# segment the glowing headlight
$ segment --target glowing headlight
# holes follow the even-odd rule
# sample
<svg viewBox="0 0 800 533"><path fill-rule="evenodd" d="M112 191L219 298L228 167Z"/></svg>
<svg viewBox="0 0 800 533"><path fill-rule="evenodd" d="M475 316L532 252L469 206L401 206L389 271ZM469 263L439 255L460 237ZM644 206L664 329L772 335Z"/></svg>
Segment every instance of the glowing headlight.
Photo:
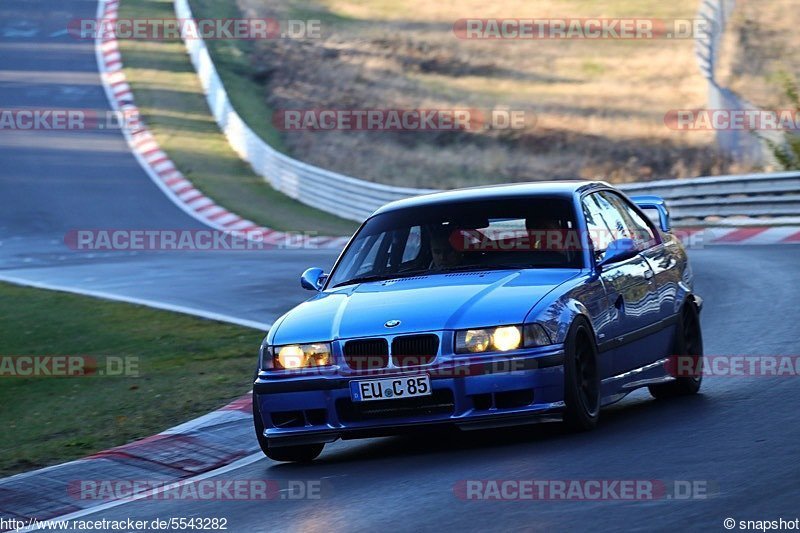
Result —
<svg viewBox="0 0 800 533"><path fill-rule="evenodd" d="M531 347L542 346L551 344L549 336L542 326L538 324L530 324L523 326L516 325L456 331L455 339L455 353L479 353L496 351L503 352L514 350L523 347Z"/></svg>
<svg viewBox="0 0 800 533"><path fill-rule="evenodd" d="M332 364L331 349L329 343L311 343L313 344L290 345L282 346L273 348L275 367L279 369L297 369L322 366L328 366Z"/></svg>
<svg viewBox="0 0 800 533"><path fill-rule="evenodd" d="M456 353L480 353L490 351L507 351L519 348L522 340L522 334L520 326L501 326L503 327L465 330L456 332Z"/></svg>
<svg viewBox="0 0 800 533"><path fill-rule="evenodd" d="M507 326L495 328L492 338L492 343L495 348L500 351L507 351L515 349L519 347L522 339L520 328L516 326Z"/></svg>
<svg viewBox="0 0 800 533"><path fill-rule="evenodd" d="M456 337L456 352L461 353L478 353L487 351L491 344L491 331L487 329L479 329L477 330L466 330L457 332Z"/></svg>

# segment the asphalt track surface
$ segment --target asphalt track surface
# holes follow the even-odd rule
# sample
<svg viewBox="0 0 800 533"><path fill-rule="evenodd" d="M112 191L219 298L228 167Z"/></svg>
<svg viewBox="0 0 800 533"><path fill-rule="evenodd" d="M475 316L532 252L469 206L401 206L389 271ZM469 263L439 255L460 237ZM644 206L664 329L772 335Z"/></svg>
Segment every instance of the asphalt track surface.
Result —
<svg viewBox="0 0 800 533"><path fill-rule="evenodd" d="M138 252L123 251L88 253L71 251L64 243L66 233L76 230L201 229L206 227L177 208L146 176L118 131L18 131L0 130L0 276L103 292L129 298L151 300L228 315L261 323L270 323L285 310L309 295L299 287L299 275L306 266L331 267L337 252L329 250ZM63 32L69 20L95 17L95 0L4 0L0 7L0 107L14 108L110 110L97 70L93 41L80 41Z"/></svg>
<svg viewBox="0 0 800 533"><path fill-rule="evenodd" d="M800 377L707 378L699 396L669 401L654 401L643 391L604 411L600 428L588 434L564 434L556 423L490 431L335 442L312 465L280 465L264 459L221 475L222 479L322 480L322 498L313 500L237 501L135 501L89 515L85 519L147 519L177 517L226 517L230 531L508 530L607 531L634 530L681 530L723 531L723 519L751 520L793 519L800 516L800 414ZM297 287L297 274L307 265L329 266L336 254L330 251L97 254L75 253L62 244L66 231L89 228L200 228L200 224L172 205L141 170L118 132L0 132L0 275L163 301L267 323L307 295ZM798 351L800 280L797 247L716 247L690 251L697 278L697 290L707 301L702 316L706 354L796 355ZM57 33L68 19L94 16L94 0L34 1L5 0L0 7L0 101L4 107L58 107L108 109L97 75L92 46ZM487 479L699 481L708 487L708 498L686 500L663 498L651 501L462 501L453 490L461 481Z"/></svg>
<svg viewBox="0 0 800 533"><path fill-rule="evenodd" d="M321 499L296 501L137 501L85 517L89 519L151 519L175 516L227 518L233 531L374 531L388 528L397 531L509 531L513 530L558 531L722 531L724 518L761 520L797 517L800 498L800 429L798 377L707 377L699 396L665 401L652 400L645 390L637 392L603 412L599 429L587 434L564 434L556 423L479 432L432 435L429 439L410 436L334 443L311 465L277 464L265 459L221 476L217 479L271 479L283 486L290 480L321 480ZM796 249L788 247L720 247L691 253L698 279L698 291L707 298L702 318L707 355L791 355L797 353L799 289ZM488 479L588 480L593 479L621 480L698 481L707 486L708 498L691 500L667 499L632 501L463 501L453 491L458 482Z"/></svg>

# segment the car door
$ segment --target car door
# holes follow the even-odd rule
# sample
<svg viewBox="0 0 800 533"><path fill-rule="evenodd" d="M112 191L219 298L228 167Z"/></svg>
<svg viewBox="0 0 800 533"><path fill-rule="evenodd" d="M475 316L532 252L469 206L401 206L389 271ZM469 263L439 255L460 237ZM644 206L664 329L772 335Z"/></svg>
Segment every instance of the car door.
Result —
<svg viewBox="0 0 800 533"><path fill-rule="evenodd" d="M659 307L654 281L654 271L641 253L621 262L607 265L599 275L606 294L610 324L606 331L598 335L598 341L601 351L610 353L612 375L618 375L656 360L658 356L647 343L647 327L658 319ZM626 221L621 208L601 190L583 198L583 208L595 254L595 261L599 261L611 241L621 238L636 238L635 233Z"/></svg>
<svg viewBox="0 0 800 533"><path fill-rule="evenodd" d="M642 255L647 261L654 273L653 281L659 305L659 320L666 321L674 317L676 306L675 300L678 293L685 257L680 251L677 243L670 241L665 243L661 235L650 220L635 207L629 200L614 192L604 191L604 196L621 209L626 222L636 233L635 240L642 251Z"/></svg>

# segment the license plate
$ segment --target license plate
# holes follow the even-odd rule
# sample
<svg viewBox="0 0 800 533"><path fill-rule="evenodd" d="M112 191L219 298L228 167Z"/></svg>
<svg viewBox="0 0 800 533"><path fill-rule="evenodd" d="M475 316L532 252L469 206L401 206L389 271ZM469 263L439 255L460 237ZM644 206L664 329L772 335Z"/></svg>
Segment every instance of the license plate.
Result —
<svg viewBox="0 0 800 533"><path fill-rule="evenodd" d="M430 395L432 393L430 385L430 379L428 375L415 375L402 377L363 381L350 381L351 396L353 401L367 401L397 399Z"/></svg>

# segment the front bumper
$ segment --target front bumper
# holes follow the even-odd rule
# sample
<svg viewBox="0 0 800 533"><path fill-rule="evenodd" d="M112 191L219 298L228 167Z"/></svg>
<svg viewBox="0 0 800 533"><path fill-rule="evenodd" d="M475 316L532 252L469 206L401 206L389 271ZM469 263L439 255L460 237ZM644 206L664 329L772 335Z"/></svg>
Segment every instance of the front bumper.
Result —
<svg viewBox="0 0 800 533"><path fill-rule="evenodd" d="M260 372L254 384L254 397L269 445L274 447L304 444L332 442L340 438L358 438L393 434L443 425L457 426L463 429L476 429L524 423L558 416L563 406L563 346L557 345L517 352L512 356L490 356L475 358L452 357L437 363L411 368L355 373L340 369L324 374L286 376L272 372ZM427 374L431 377L432 395L423 397L359 402L351 401L350 381Z"/></svg>

